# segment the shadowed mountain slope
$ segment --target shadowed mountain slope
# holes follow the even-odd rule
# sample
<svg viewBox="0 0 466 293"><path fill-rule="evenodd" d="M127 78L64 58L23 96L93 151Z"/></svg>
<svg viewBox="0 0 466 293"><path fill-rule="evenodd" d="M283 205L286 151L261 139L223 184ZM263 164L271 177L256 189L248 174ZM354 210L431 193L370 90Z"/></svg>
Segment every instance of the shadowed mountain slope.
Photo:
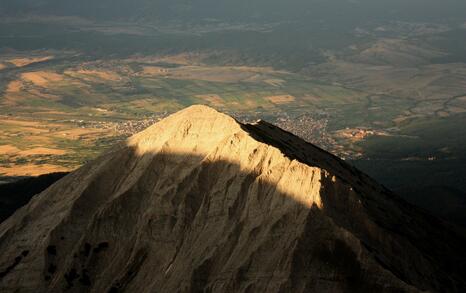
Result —
<svg viewBox="0 0 466 293"><path fill-rule="evenodd" d="M117 146L99 158L68 175L34 198L0 226L0 291L39 292L366 292L418 292L427 290L442 292L461 292L465 290L465 234L454 227L426 214L407 204L366 176L330 154L266 122L245 125L206 106L192 106L165 119Z"/></svg>

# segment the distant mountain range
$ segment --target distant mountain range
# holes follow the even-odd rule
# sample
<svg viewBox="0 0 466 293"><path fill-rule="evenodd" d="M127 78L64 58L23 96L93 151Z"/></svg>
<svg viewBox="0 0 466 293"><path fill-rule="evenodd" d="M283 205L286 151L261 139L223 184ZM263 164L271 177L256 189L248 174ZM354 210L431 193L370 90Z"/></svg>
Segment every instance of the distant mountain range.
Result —
<svg viewBox="0 0 466 293"><path fill-rule="evenodd" d="M263 20L287 21L304 20L314 18L336 22L333 25L350 20L355 21L363 21L381 19L402 19L412 21L440 20L457 16L462 17L466 8L465 1L447 0L441 2L433 0L386 1L382 0L377 1L361 0L357 1L339 0L324 1L320 0L239 0L235 1L227 0L157 0L153 1L145 0L102 0L98 1L90 0L75 1L71 0L3 0L0 4L0 14L7 15L27 15L32 14L78 16L102 20L137 20L141 21L180 20L195 22L200 20L211 19L234 21L254 20L258 21Z"/></svg>

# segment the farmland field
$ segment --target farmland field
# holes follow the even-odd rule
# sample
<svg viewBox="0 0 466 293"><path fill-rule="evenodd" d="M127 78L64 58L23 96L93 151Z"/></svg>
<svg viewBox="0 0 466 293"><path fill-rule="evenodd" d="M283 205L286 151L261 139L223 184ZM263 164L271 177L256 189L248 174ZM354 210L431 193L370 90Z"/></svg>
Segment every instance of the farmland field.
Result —
<svg viewBox="0 0 466 293"><path fill-rule="evenodd" d="M261 118L274 120L310 114L325 118L315 120L316 124L323 123L324 135L329 138L324 140L310 136L310 140L344 157L355 158L373 155L372 149L382 145L386 148L393 144L384 142L394 141L398 148L408 148L409 144L420 145L418 140L406 138L417 135L410 130L423 123L423 119L433 117L454 123L463 122L464 116L460 114L466 111L466 101L459 91L442 91L448 98L432 98L432 102L424 105L425 100L405 94L382 90L374 91L372 87L328 79L322 72L323 64L317 69L321 78L305 72L301 73L267 66L219 65L210 64L208 54L187 53L172 55L130 56L123 58L84 58L79 55L64 51L35 51L31 53L11 52L0 56L3 66L0 105L0 151L0 173L7 175L34 175L55 171L65 171L74 169L104 151L108 146L141 129L132 124L154 122L170 113L192 104L206 104L218 109L250 120ZM34 153L36 148L46 148L54 151ZM398 149L392 149L384 153L398 155Z"/></svg>

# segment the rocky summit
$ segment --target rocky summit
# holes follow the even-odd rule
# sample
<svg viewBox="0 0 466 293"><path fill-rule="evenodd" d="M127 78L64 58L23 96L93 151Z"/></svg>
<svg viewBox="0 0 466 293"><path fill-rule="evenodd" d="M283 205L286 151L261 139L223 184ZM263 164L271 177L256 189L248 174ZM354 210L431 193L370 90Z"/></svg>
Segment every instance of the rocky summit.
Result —
<svg viewBox="0 0 466 293"><path fill-rule="evenodd" d="M464 232L406 203L382 186L336 157L262 120L252 124L241 124L231 117L204 106L193 106L172 115L113 148L94 161L69 174L35 197L0 226L0 292L424 292L466 292L466 238Z"/></svg>

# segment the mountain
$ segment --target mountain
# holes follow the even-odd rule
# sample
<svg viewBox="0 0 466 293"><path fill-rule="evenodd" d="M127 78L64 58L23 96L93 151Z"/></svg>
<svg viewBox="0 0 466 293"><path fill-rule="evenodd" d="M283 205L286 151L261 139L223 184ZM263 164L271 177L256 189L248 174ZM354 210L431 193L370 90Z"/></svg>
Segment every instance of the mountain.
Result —
<svg viewBox="0 0 466 293"><path fill-rule="evenodd" d="M409 205L365 175L334 156L266 122L243 124L206 106L193 106L172 115L115 147L97 159L59 180L0 225L0 292L317 292L464 292L466 288L466 237L464 232Z"/></svg>

